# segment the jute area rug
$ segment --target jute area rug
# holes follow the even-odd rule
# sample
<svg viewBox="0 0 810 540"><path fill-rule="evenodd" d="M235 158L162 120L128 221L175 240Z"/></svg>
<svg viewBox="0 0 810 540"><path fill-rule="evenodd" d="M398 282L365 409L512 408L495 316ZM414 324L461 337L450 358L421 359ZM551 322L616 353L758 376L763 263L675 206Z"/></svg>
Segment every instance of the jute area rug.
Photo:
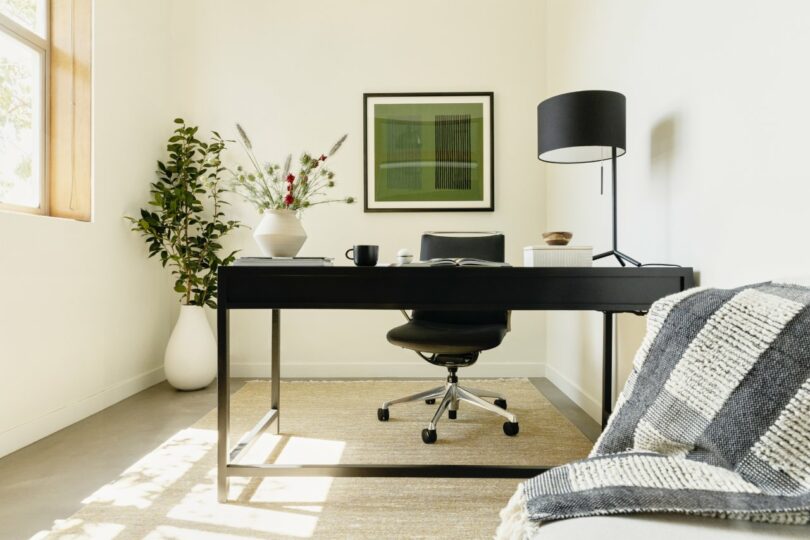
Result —
<svg viewBox="0 0 810 540"><path fill-rule="evenodd" d="M231 502L222 505L216 501L216 410L184 429L126 470L118 480L103 487L84 501L82 509L36 538L243 540L261 538L341 538L364 539L431 538L491 538L498 523L498 513L516 489L517 479L301 478L231 479ZM503 435L501 417L461 404L457 420L441 419L436 444L424 445L419 435L436 409L421 402L391 407L391 420L379 423L375 411L382 401L436 386L429 381L283 382L281 390L281 436L267 434L252 448L245 462L308 463L373 463L558 464L585 457L592 444L525 379L461 381L471 386L503 392L521 425L518 437ZM232 397L232 444L267 411L270 389L268 382L249 382Z"/></svg>

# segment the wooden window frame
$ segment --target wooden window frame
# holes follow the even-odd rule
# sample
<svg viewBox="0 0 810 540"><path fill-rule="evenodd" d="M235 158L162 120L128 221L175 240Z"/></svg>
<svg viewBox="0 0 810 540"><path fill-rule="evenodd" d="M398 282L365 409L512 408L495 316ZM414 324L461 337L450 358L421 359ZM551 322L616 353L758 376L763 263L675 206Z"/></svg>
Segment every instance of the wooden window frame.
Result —
<svg viewBox="0 0 810 540"><path fill-rule="evenodd" d="M87 221L92 218L92 0L46 0L45 5L46 15L46 38L42 38L1 14L3 27L7 21L40 40L37 44L44 47L43 131L42 182L39 208L32 208L0 203L0 209Z"/></svg>
<svg viewBox="0 0 810 540"><path fill-rule="evenodd" d="M90 221L92 217L92 0L50 0L50 33L51 37L50 74L49 172L48 177L49 215L85 221Z"/></svg>

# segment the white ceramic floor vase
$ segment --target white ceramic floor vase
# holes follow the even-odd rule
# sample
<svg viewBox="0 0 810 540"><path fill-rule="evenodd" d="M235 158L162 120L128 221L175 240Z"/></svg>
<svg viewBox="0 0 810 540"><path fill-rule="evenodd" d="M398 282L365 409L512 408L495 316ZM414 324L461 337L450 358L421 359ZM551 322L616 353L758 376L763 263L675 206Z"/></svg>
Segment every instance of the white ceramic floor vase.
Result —
<svg viewBox="0 0 810 540"><path fill-rule="evenodd" d="M264 256L275 257L295 257L306 240L307 235L294 210L282 209L279 210L265 210L261 220L255 229L253 235Z"/></svg>
<svg viewBox="0 0 810 540"><path fill-rule="evenodd" d="M165 352L164 363L165 374L168 381L174 388L181 390L195 390L207 387L216 378L217 360L217 352L215 338L202 306L182 305L178 319L170 338Z"/></svg>

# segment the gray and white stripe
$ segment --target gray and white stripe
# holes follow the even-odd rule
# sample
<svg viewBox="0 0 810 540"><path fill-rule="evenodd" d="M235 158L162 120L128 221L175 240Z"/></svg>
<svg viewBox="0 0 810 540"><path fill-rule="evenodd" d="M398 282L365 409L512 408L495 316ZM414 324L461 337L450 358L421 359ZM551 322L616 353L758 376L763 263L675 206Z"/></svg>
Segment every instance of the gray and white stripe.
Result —
<svg viewBox="0 0 810 540"><path fill-rule="evenodd" d="M806 524L810 521L810 288L798 285L767 283L729 290L695 289L656 302L649 314L647 334L635 358L634 367L606 429L588 459L559 467L526 482L510 503L521 508L503 512L506 517L536 522L579 516L645 512L670 512L779 523Z"/></svg>

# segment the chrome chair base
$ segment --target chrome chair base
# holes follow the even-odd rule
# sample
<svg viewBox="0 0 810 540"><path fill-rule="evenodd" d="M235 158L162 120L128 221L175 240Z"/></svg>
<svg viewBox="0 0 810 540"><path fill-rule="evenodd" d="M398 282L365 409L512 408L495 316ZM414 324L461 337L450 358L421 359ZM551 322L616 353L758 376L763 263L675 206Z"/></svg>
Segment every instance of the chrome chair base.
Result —
<svg viewBox="0 0 810 540"><path fill-rule="evenodd" d="M427 427L422 433L423 442L430 444L436 440L436 430L438 422L447 410L450 419L455 419L461 401L504 417L507 421L503 425L504 432L512 437L518 433L518 422L517 417L506 409L506 401L503 396L491 391L469 388L459 385L455 375L452 371L445 385L392 400L384 402L378 412L378 419L386 422L389 418L388 408L392 405L417 401L427 401L441 399L440 403ZM494 398L495 404L485 400L483 398Z"/></svg>

